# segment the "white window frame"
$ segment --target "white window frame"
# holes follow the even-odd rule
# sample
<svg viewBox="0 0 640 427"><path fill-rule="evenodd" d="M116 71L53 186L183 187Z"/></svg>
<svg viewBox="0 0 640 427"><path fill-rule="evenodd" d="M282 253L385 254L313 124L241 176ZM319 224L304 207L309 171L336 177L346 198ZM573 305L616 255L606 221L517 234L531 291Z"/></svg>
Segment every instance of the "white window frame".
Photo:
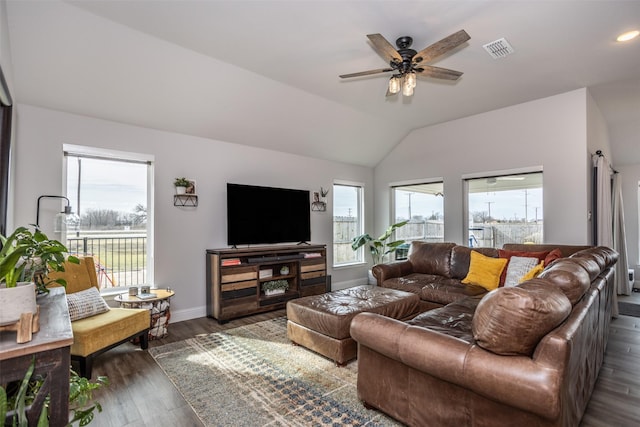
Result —
<svg viewBox="0 0 640 427"><path fill-rule="evenodd" d="M146 263L147 267L146 276L146 280L149 285L154 283L154 231L154 174L155 156L148 154L123 151L94 147L69 144L63 144L63 151L65 154L63 157L63 181L62 186L66 197L67 179L67 164L68 154L83 157L93 157L108 160L129 161L141 163L147 163L147 218L146 251L147 256ZM101 291L102 295L107 295L122 292L123 287L112 287Z"/></svg>
<svg viewBox="0 0 640 427"><path fill-rule="evenodd" d="M396 207L396 188L424 184L442 184L444 193L444 177L433 177L426 179L417 179L394 182L389 184L390 196L391 203L390 204L390 218L392 218L391 223L395 223L397 218ZM443 226L446 221L444 207L444 200L442 209L443 215ZM393 239L397 239L394 234Z"/></svg>
<svg viewBox="0 0 640 427"><path fill-rule="evenodd" d="M335 186L344 186L355 187L359 188L358 195L357 207L359 211L357 217L359 220L356 229L356 236L364 233L365 216L364 207L364 197L365 187L364 183L360 182L340 180L334 180L331 190L335 190ZM334 248L335 250L335 241L333 241L335 233L334 226L335 228L335 220L332 218L332 251L334 251L333 256L333 268L341 268L361 265L366 264L364 249L364 247L359 248L356 252L356 260L354 261L342 263L337 263ZM335 200L332 204L335 211ZM335 197L335 191L333 191L333 197Z"/></svg>
<svg viewBox="0 0 640 427"><path fill-rule="evenodd" d="M544 175L543 167L541 165L535 166L512 169L489 171L465 174L462 175L463 191L463 231L464 241L468 243L470 234L468 217L469 219L469 186L468 182L469 180L522 174L540 173ZM544 186L543 188L543 195L544 193Z"/></svg>

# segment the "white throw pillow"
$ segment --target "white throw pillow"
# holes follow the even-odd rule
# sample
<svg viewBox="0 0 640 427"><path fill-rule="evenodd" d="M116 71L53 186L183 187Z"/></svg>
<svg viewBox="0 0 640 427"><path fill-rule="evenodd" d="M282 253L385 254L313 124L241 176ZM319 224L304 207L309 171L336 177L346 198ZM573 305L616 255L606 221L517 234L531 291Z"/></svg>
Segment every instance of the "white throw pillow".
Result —
<svg viewBox="0 0 640 427"><path fill-rule="evenodd" d="M515 286L519 283L521 278L534 267L538 264L539 261L538 258L530 257L524 257L512 256L508 264L505 279L504 287L510 287Z"/></svg>
<svg viewBox="0 0 640 427"><path fill-rule="evenodd" d="M91 287L91 288L81 291L73 293L67 295L67 300L71 321L79 320L85 318L108 311L109 311L109 307L95 287Z"/></svg>

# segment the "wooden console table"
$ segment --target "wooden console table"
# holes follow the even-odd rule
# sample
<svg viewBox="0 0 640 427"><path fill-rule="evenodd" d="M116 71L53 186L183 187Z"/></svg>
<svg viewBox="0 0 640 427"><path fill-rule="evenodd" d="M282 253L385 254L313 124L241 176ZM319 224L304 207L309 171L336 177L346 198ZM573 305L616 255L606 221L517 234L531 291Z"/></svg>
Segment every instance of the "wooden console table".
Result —
<svg viewBox="0 0 640 427"><path fill-rule="evenodd" d="M52 288L49 294L38 298L38 303L40 307L40 332L33 334L32 341L22 344L16 344L16 332L0 332L0 383L4 384L11 381L22 380L35 357L35 366L34 375L40 375L45 377L44 383L27 415L30 425L36 425L46 396L50 395L49 414L49 422L52 427L64 426L68 425L69 415L70 347L73 342L73 336L64 287Z"/></svg>
<svg viewBox="0 0 640 427"><path fill-rule="evenodd" d="M206 254L206 281L207 315L216 319L221 323L237 317L284 308L289 300L304 296L321 294L330 291L330 278L327 274L326 259L326 246L319 244L311 245L280 245L234 249L230 248L220 249L207 249ZM262 289L262 284L272 280L287 281L288 289L280 295L267 295Z"/></svg>

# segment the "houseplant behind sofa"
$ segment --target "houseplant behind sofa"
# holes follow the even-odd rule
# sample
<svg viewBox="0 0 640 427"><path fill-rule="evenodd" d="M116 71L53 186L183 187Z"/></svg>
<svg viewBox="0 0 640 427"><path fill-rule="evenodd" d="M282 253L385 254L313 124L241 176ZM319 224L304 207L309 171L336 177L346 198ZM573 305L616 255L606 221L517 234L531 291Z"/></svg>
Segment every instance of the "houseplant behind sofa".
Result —
<svg viewBox="0 0 640 427"><path fill-rule="evenodd" d="M384 233L377 238L373 238L369 233L362 234L353 238L351 246L354 251L356 251L367 244L374 266L381 263L384 263L388 255L393 255L399 247L406 242L403 240L389 241L394 234L395 230L402 227L410 221L402 221L389 226ZM369 284L373 285L376 281L371 269L369 270Z"/></svg>

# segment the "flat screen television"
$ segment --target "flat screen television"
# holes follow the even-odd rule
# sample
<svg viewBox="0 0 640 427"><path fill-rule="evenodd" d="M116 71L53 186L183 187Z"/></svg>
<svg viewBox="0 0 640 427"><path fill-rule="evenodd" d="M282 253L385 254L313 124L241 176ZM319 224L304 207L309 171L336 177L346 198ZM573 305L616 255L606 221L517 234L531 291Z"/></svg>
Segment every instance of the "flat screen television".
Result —
<svg viewBox="0 0 640 427"><path fill-rule="evenodd" d="M297 243L310 241L311 234L310 225L310 191L227 183L227 237L228 245L232 246L250 244Z"/></svg>

